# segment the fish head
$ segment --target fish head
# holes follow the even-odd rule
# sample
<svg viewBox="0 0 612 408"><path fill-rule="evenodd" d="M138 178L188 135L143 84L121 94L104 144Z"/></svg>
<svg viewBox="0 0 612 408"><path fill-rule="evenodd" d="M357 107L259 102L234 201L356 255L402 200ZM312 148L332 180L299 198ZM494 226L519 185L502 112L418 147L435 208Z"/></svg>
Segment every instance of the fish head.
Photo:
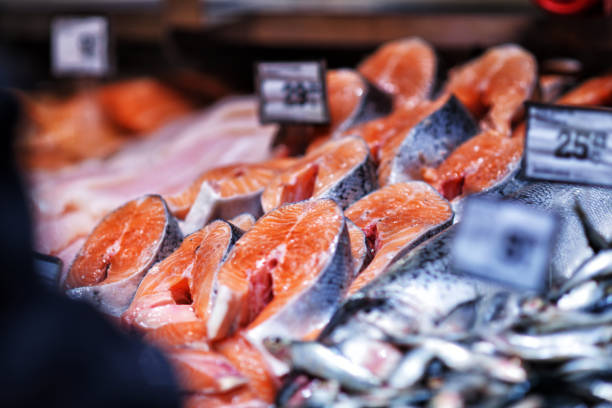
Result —
<svg viewBox="0 0 612 408"><path fill-rule="evenodd" d="M263 344L267 351L277 358L283 361L289 362L291 359L291 340L281 337L271 336L263 339Z"/></svg>

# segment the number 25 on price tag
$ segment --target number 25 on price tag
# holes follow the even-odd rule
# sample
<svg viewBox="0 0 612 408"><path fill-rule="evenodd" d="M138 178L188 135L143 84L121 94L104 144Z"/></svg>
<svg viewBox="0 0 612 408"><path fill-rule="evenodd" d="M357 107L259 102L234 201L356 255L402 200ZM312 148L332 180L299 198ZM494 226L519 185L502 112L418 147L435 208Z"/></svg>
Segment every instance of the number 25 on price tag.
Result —
<svg viewBox="0 0 612 408"><path fill-rule="evenodd" d="M109 73L109 42L108 23L105 17L63 17L54 19L52 25L52 68L55 75L85 75L100 76Z"/></svg>
<svg viewBox="0 0 612 408"><path fill-rule="evenodd" d="M466 204L464 215L454 242L452 252L454 269L501 283L515 288L539 292L546 289L549 257L556 232L556 215L509 201L500 201L482 198L470 198Z"/></svg>
<svg viewBox="0 0 612 408"><path fill-rule="evenodd" d="M528 116L524 163L526 177L530 178L575 183L612 186L612 111L606 110L530 103L527 109Z"/></svg>

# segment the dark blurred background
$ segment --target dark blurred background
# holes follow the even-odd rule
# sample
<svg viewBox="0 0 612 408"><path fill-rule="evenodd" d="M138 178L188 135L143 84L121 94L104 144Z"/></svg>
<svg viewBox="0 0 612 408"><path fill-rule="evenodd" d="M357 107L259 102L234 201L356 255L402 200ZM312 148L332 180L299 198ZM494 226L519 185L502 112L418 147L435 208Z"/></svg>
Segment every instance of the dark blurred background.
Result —
<svg viewBox="0 0 612 408"><path fill-rule="evenodd" d="M419 36L431 43L440 54L442 65L440 71L481 52L484 48L506 42L517 42L542 59L553 57L572 57L584 62L585 71L592 75L611 65L612 25L604 13L604 1L594 1L588 10L570 15L556 15L537 6L535 1L521 0L250 0L0 0L0 37L2 44L2 60L14 81L24 87L49 86L60 88L70 81L53 80L49 71L50 45L49 36L51 19L61 15L102 15L108 17L111 26L115 65L114 78L145 74L166 76L178 82L189 82L188 88L200 87L203 93L252 92L252 72L247 68L257 60L325 58L331 68L354 65L382 42L408 36ZM195 70L200 76L197 83L190 70ZM567 3L573 0L547 0Z"/></svg>

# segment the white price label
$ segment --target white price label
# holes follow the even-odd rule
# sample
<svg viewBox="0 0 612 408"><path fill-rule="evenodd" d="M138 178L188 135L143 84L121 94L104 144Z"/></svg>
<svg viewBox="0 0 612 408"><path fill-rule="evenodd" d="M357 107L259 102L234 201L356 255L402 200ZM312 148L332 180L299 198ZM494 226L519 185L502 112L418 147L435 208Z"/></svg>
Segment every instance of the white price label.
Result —
<svg viewBox="0 0 612 408"><path fill-rule="evenodd" d="M453 264L455 269L521 289L540 291L546 288L549 257L556 231L556 216L515 202L499 201L483 198L472 198L467 201L461 223L458 227L458 232L453 244L452 253Z"/></svg>
<svg viewBox="0 0 612 408"><path fill-rule="evenodd" d="M275 62L257 64L256 81L259 98L259 106L260 122L265 123L288 123L325 124L329 122L329 114L326 95L325 66L324 62Z"/></svg>
<svg viewBox="0 0 612 408"><path fill-rule="evenodd" d="M538 104L528 104L527 129L524 162L525 173L528 178L576 183L612 186L612 111L608 110Z"/></svg>
<svg viewBox="0 0 612 408"><path fill-rule="evenodd" d="M105 17L63 17L52 20L52 64L53 72L58 75L77 74L94 75L98 76L106 74L109 70L108 43L108 23Z"/></svg>

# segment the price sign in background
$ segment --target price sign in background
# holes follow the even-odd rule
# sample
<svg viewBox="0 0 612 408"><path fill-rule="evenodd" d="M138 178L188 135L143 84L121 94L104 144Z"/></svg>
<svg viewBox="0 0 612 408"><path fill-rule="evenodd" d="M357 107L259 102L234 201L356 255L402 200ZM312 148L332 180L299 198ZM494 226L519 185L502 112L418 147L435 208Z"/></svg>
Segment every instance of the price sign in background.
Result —
<svg viewBox="0 0 612 408"><path fill-rule="evenodd" d="M484 198L470 198L466 204L463 217L453 244L452 253L453 265L455 269L517 288L540 292L545 289L548 281L548 269L549 257L557 230L557 219L555 215L514 202L493 200Z"/></svg>
<svg viewBox="0 0 612 408"><path fill-rule="evenodd" d="M525 175L530 178L565 182L612 186L612 111L596 109L547 105L533 103L528 105L527 129L524 162Z"/></svg>
<svg viewBox="0 0 612 408"><path fill-rule="evenodd" d="M315 61L313 62L266 62L258 63L256 67L256 81L259 100L260 122L265 123L290 123L313 124L325 124L329 122L329 113L326 94L325 69L325 63Z"/></svg>
<svg viewBox="0 0 612 408"><path fill-rule="evenodd" d="M52 70L57 75L70 75L75 74L99 76L107 74L109 70L109 34L107 18L97 17L63 17L54 19L52 25Z"/></svg>

